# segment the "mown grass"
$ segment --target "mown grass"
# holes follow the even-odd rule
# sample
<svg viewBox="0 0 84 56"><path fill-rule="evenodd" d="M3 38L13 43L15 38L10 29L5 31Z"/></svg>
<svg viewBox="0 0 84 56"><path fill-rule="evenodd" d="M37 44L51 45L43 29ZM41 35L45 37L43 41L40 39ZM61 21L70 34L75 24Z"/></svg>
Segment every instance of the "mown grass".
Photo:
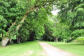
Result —
<svg viewBox="0 0 84 56"><path fill-rule="evenodd" d="M84 56L84 45L80 44L67 43L57 42L59 43L53 42L47 42L50 44L56 47L61 49L72 53L77 55L78 56Z"/></svg>
<svg viewBox="0 0 84 56"><path fill-rule="evenodd" d="M23 55L28 56L40 56L38 55L42 56L43 54L42 55L43 50L37 41L32 41L34 42L27 42L19 44L16 44L10 45L6 47L1 47L0 45L0 56L25 56ZM31 53L32 53L32 54L31 55Z"/></svg>

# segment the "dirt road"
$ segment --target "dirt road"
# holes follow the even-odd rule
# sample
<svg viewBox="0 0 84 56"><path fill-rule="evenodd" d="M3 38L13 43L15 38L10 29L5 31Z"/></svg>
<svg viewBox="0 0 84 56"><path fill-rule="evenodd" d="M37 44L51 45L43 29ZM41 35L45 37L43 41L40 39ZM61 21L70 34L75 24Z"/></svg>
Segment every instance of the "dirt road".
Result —
<svg viewBox="0 0 84 56"><path fill-rule="evenodd" d="M42 47L46 53L47 55L48 56L76 56L68 52L66 52L58 48L52 46L44 42L39 42L39 43Z"/></svg>

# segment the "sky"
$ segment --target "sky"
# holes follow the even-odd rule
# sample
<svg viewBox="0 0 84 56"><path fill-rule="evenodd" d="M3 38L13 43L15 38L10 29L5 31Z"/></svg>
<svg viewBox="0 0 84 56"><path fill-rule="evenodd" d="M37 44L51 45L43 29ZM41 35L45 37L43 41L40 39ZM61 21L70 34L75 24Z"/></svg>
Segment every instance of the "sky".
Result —
<svg viewBox="0 0 84 56"><path fill-rule="evenodd" d="M59 11L58 9L56 10L51 11L51 12L53 15L57 15Z"/></svg>
<svg viewBox="0 0 84 56"><path fill-rule="evenodd" d="M56 5L53 5L53 8L51 12L53 15L57 15L60 10L58 9Z"/></svg>

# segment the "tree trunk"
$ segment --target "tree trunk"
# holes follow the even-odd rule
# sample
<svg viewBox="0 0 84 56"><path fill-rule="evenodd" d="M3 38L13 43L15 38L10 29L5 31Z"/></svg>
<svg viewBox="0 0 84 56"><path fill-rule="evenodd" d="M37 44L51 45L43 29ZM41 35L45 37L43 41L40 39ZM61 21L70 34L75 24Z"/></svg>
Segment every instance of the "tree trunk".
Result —
<svg viewBox="0 0 84 56"><path fill-rule="evenodd" d="M11 39L9 39L9 44L13 44L13 40Z"/></svg>
<svg viewBox="0 0 84 56"><path fill-rule="evenodd" d="M20 39L18 36L17 41L18 44L21 43L21 37Z"/></svg>
<svg viewBox="0 0 84 56"><path fill-rule="evenodd" d="M17 32L22 25L22 22L23 24L29 12L33 11L33 10L37 8L31 8L30 11L27 11L20 22L20 23L16 28ZM5 47L9 41L10 39L6 37L4 38L2 38L2 43L1 43L3 47ZM16 23L15 21L10 27L14 26ZM20 42L20 40L16 40L19 42ZM6 32L9 33L9 32L10 31Z"/></svg>
<svg viewBox="0 0 84 56"><path fill-rule="evenodd" d="M55 37L54 40L54 42L58 42L58 38Z"/></svg>
<svg viewBox="0 0 84 56"><path fill-rule="evenodd" d="M6 46L9 40L9 38L5 37L6 38L2 38L2 40L1 44L4 48Z"/></svg>

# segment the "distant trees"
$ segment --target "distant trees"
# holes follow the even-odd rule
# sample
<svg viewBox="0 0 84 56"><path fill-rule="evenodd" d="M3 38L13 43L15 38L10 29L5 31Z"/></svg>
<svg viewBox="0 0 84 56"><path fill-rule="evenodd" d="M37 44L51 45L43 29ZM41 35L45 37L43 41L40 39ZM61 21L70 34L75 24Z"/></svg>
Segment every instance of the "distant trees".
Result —
<svg viewBox="0 0 84 56"><path fill-rule="evenodd" d="M59 0L56 4L59 10L60 9L60 11L57 17L58 19L60 19L60 23L58 23L59 24L61 23L61 26L59 25L56 27L61 28L58 32L62 31L60 35L62 35L63 38L63 35L64 35L64 37L68 38L69 37L70 40L72 40L80 36L83 36L83 33L84 33L83 29L84 30L83 26L84 27L83 23L84 23L84 4L83 3L84 1L83 0L64 0L64 1ZM61 29L64 28L63 30ZM63 27L61 28L61 27ZM62 35L62 34L64 34ZM60 27L59 26L60 26ZM64 27L65 26L65 27ZM57 32L56 33L57 33ZM58 34L59 35L59 34Z"/></svg>
<svg viewBox="0 0 84 56"><path fill-rule="evenodd" d="M56 3L54 3L54 7L55 5L58 9L59 10L60 10L57 16L56 16L52 19L53 21L52 26L50 26L48 27L47 25L47 28L51 28L53 30L48 30L47 33L48 38L49 36L48 40L51 39L52 41L52 38L55 42L55 40L58 41L59 40L64 41L62 40L67 41L68 41L68 42L73 40L77 38L77 37L84 36L83 33L84 35L84 23L83 25L84 21L84 6L83 2L84 2L83 0L73 0L75 1L71 0L66 0L60 1L62 0L56 0Z"/></svg>

